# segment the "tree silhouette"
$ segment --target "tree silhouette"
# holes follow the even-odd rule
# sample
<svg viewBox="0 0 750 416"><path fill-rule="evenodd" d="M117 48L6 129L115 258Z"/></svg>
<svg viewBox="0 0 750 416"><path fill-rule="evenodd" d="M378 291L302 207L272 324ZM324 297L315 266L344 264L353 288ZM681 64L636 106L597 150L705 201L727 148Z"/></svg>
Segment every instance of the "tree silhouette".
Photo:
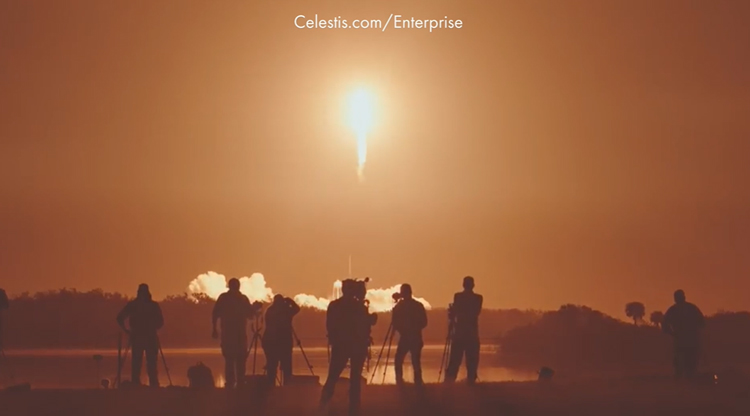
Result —
<svg viewBox="0 0 750 416"><path fill-rule="evenodd" d="M645 314L645 307L643 303L639 302L631 302L625 305L625 311L626 315L634 320L634 324L637 325L638 321L642 321Z"/></svg>
<svg viewBox="0 0 750 416"><path fill-rule="evenodd" d="M105 292L99 289L84 292L73 289L61 289L35 293L22 293L9 299L10 309L0 311L4 347L14 349L94 348L99 349L115 348L120 330L114 319L131 297L118 293ZM166 323L159 333L162 346L168 348L212 348L218 345L211 337L211 315L215 301L206 295L182 293L158 299ZM544 313L537 311L505 310L487 310L482 312L485 320L480 330L480 337L487 339L497 337L516 327L530 324L541 318ZM325 335L325 311L308 308L304 308L294 319L294 327L304 346L326 346L328 341ZM444 323L446 309L435 308L427 311L429 324L422 334L426 343L444 343ZM373 339L382 339L387 331L389 320L382 317L373 329ZM2 357L0 357L0 381L3 377Z"/></svg>
<svg viewBox="0 0 750 416"><path fill-rule="evenodd" d="M661 328L661 324L663 319L664 314L660 311L655 311L650 314L650 322L654 325Z"/></svg>

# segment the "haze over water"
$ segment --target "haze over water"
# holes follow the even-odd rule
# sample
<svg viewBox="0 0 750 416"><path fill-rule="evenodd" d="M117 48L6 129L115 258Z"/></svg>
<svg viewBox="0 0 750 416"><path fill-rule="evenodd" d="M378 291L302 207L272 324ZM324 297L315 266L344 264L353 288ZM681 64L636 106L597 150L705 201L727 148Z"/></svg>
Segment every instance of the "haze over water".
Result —
<svg viewBox="0 0 750 416"><path fill-rule="evenodd" d="M24 350L6 351L7 355L13 358L13 369L17 379L32 383L35 388L100 388L99 380L106 378L115 381L117 365L117 350L45 349L43 350ZM171 349L167 348L163 350L173 385L188 385L187 374L188 368L200 361L211 368L217 386L223 385L224 379L223 369L224 363L219 348ZM485 381L524 381L536 379L536 373L529 371L517 371L493 365L494 347L489 345L483 347L480 359L480 380ZM423 373L426 383L433 383L437 380L443 351L443 345L425 345L422 356ZM305 348L302 344L315 374L320 377L320 383L324 382L327 375L328 365L326 348L318 347ZM393 360L396 346L394 341L384 381L383 374L387 348L383 353L373 384L394 384ZM295 375L311 375L300 349L295 346L293 358L293 371ZM369 371L364 371L369 383L382 344L373 347ZM255 374L262 374L265 361L262 349L258 347ZM159 356L159 375L161 386L170 384L162 360ZM413 374L408 355L404 367L405 377L408 383L413 380ZM130 353L122 371L122 380L130 380ZM247 374L253 374L253 355L252 350L247 363ZM98 374L94 354L103 355ZM459 373L459 379L466 377L463 367ZM145 362L142 372L142 380L146 381ZM347 369L343 375L349 374Z"/></svg>

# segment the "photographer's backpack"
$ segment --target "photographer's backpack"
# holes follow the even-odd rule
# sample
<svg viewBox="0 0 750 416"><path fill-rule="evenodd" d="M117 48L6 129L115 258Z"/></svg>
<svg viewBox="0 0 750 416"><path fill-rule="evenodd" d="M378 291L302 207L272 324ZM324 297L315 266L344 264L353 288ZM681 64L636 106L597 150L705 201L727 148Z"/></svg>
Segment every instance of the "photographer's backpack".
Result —
<svg viewBox="0 0 750 416"><path fill-rule="evenodd" d="M199 362L194 366L190 367L188 370L189 388L213 388L215 387L213 375L211 369L205 365L201 362Z"/></svg>

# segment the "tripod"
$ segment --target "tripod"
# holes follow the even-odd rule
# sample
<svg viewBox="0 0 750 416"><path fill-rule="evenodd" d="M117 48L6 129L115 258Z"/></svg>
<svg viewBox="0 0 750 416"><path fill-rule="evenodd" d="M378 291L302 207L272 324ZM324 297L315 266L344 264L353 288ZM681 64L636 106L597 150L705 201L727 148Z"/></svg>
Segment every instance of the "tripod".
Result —
<svg viewBox="0 0 750 416"><path fill-rule="evenodd" d="M383 344L376 360L375 366L374 366L371 378L370 383L374 380L383 352L387 343L388 346L385 364L384 363L383 380L384 384L387 371L388 364L393 338L395 331L393 327L393 322L391 322L387 330Z"/></svg>
<svg viewBox="0 0 750 416"><path fill-rule="evenodd" d="M165 357L163 351L158 334L157 337L157 343L158 347L162 360L168 380L170 388L172 385L173 387L172 383L171 378Z"/></svg>
<svg viewBox="0 0 750 416"><path fill-rule="evenodd" d="M7 368L9 378L11 383L15 383L15 379L10 362L5 353L4 349L0 345L0 352L4 366Z"/></svg>
<svg viewBox="0 0 750 416"><path fill-rule="evenodd" d="M256 315L255 320L251 326L251 330L253 334L250 344L249 349L253 351L253 358L252 375L256 375L256 369L257 355L258 345L262 343L262 336L260 332L262 327L260 320L260 315Z"/></svg>
<svg viewBox="0 0 750 416"><path fill-rule="evenodd" d="M447 335L444 348L439 372L437 381L439 384L444 368L447 374L447 369L449 364L451 352L451 344L453 336L454 328L454 321L450 315L450 308L452 307L452 303L449 307L449 319Z"/></svg>
<svg viewBox="0 0 750 416"><path fill-rule="evenodd" d="M255 316L255 320L251 325L251 330L253 334L249 346L249 350L253 350L253 359L252 374L253 376L257 375L256 373L257 353L259 345L262 345L262 339L261 328L262 330L261 315L259 314ZM281 384L281 380L278 374L275 381ZM268 375L268 369L266 363L264 374Z"/></svg>
<svg viewBox="0 0 750 416"><path fill-rule="evenodd" d="M118 340L118 367L117 372L116 387L120 388L121 384L121 377L122 369L124 365L127 360L128 353L131 349L132 341L129 337L128 342L126 347L124 355L120 356L121 347L122 343L122 333L120 333ZM156 338L157 346L158 350L161 356L170 387L174 386L173 385L167 364L160 341L158 334ZM131 376L132 379L132 373Z"/></svg>
<svg viewBox="0 0 750 416"><path fill-rule="evenodd" d="M296 333L296 332L292 327L292 334L301 352L312 375L315 376L313 369L313 367L307 357L303 348L300 340Z"/></svg>

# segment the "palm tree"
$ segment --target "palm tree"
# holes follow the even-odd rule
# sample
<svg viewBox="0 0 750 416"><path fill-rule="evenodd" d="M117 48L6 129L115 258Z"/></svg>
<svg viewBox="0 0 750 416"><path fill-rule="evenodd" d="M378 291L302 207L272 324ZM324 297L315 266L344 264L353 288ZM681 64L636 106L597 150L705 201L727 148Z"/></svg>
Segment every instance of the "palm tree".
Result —
<svg viewBox="0 0 750 416"><path fill-rule="evenodd" d="M661 325L664 315L661 311L655 311L650 314L650 322L654 325L658 327L661 327Z"/></svg>
<svg viewBox="0 0 750 416"><path fill-rule="evenodd" d="M638 321L642 321L645 314L645 307L643 303L639 302L631 302L625 305L625 311L626 315L634 320L634 323L636 326Z"/></svg>

